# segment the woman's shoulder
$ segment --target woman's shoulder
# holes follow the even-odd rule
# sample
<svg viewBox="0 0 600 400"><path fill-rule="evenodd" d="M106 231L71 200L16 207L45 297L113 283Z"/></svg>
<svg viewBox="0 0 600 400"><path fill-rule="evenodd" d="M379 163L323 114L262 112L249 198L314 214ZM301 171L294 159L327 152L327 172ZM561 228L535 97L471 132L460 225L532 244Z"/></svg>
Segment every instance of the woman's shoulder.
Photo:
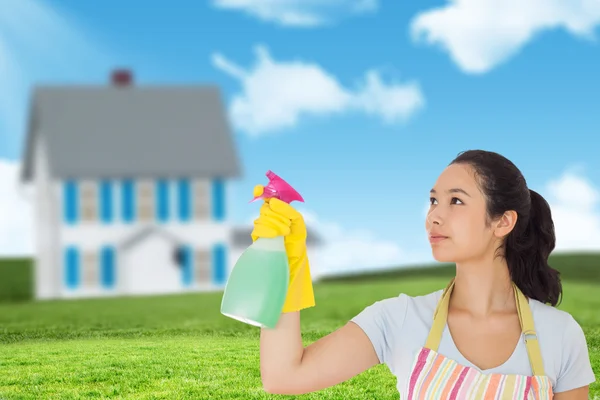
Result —
<svg viewBox="0 0 600 400"><path fill-rule="evenodd" d="M379 304L383 306L394 306L399 304L408 305L416 307L430 307L433 305L434 309L443 293L443 289L433 291L429 291L421 294L411 294L408 292L403 291L394 296L381 299L376 301L375 304Z"/></svg>
<svg viewBox="0 0 600 400"><path fill-rule="evenodd" d="M567 353L571 351L580 351L587 346L585 334L583 328L573 315L569 312L533 299L529 299L529 303L534 322L536 332L542 348L548 351L554 351L554 349L562 349L563 352Z"/></svg>
<svg viewBox="0 0 600 400"><path fill-rule="evenodd" d="M401 345L405 352L411 352L413 348L417 349L426 336L427 327L424 322L419 323L419 319L429 321L442 291L440 290L419 295L409 294L403 292L391 297L386 297L365 305L350 321L362 328L369 338L378 355L380 361L389 365L393 365L395 358L395 349Z"/></svg>
<svg viewBox="0 0 600 400"><path fill-rule="evenodd" d="M544 303L535 299L530 298L529 303L532 315L533 316L535 325L539 327L539 330L544 330L549 329L555 332L561 331L561 332L581 329L580 325L570 313L566 311Z"/></svg>
<svg viewBox="0 0 600 400"><path fill-rule="evenodd" d="M419 294L409 293L404 291L393 297L387 297L376 301L368 307L374 310L379 310L384 315L388 314L397 317L401 314L404 319L406 316L423 315L427 316L433 313L443 293L442 289Z"/></svg>
<svg viewBox="0 0 600 400"><path fill-rule="evenodd" d="M595 381L595 377L591 365L586 337L583 327L570 313L531 298L529 302L544 362L551 376L555 382L554 390L556 393L587 385Z"/></svg>
<svg viewBox="0 0 600 400"><path fill-rule="evenodd" d="M534 322L536 332L540 345L542 351L547 357L554 358L554 365L561 365L561 368L565 368L564 363L572 359L573 354L586 354L583 358L584 363L587 356L587 342L583 328L577 320L569 312L530 298L529 303Z"/></svg>

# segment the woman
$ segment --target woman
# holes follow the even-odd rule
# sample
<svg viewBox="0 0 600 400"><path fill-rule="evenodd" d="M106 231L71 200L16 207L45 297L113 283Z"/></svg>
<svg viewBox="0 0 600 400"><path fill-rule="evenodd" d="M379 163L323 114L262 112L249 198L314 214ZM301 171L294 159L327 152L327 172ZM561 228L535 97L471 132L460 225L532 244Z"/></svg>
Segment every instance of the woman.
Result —
<svg viewBox="0 0 600 400"><path fill-rule="evenodd" d="M290 264L291 283L283 313L276 329L261 329L261 374L265 390L272 393L298 394L316 391L342 382L379 363L385 363L397 379L397 387L402 399L544 399L567 400L588 399L589 384L595 381L583 331L571 315L555 308L563 292L558 273L548 265L548 257L555 245L554 227L549 206L539 194L529 189L521 173L514 164L497 153L475 150L461 153L441 174L431 192L431 203L425 225L436 261L456 263L456 275L445 289L420 296L401 295L376 302L366 308L343 327L304 348L301 341L299 310L315 305L305 244L306 232L302 216L289 205L276 199L264 203L254 227L252 238L284 235Z"/></svg>

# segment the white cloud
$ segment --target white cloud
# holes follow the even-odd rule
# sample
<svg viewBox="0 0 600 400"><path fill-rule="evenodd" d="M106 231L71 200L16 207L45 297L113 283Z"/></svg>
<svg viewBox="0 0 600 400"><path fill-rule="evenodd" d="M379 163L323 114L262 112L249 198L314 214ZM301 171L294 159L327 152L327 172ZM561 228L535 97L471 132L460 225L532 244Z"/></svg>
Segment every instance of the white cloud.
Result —
<svg viewBox="0 0 600 400"><path fill-rule="evenodd" d="M588 180L576 172L569 171L547 184L547 200L551 207L557 239L556 251L600 250L600 191Z"/></svg>
<svg viewBox="0 0 600 400"><path fill-rule="evenodd" d="M213 5L218 8L240 11L266 22L272 22L282 26L286 26L307 28L332 24L337 20L353 14L359 14L376 11L378 7L378 0L213 0Z"/></svg>
<svg viewBox="0 0 600 400"><path fill-rule="evenodd" d="M18 188L18 172L19 168L17 163L0 160L0 257L11 256L30 256L33 251L33 231L32 208L30 203L25 198Z"/></svg>
<svg viewBox="0 0 600 400"><path fill-rule="evenodd" d="M316 231L323 242L320 248L315 252L316 256L311 259L311 272L317 278L321 276L345 273L362 272L432 263L433 259L429 253L422 254L409 251L403 248L400 244L393 241L380 238L367 230L350 230L330 221L323 221L314 212L298 209L303 214L307 226Z"/></svg>
<svg viewBox="0 0 600 400"><path fill-rule="evenodd" d="M27 104L30 86L41 81L45 83L50 80L71 81L87 78L99 69L104 76L114 64L82 30L55 9L36 0L7 0L0 7L0 139L0 143L9 144L19 143L25 127Z"/></svg>
<svg viewBox="0 0 600 400"><path fill-rule="evenodd" d="M240 81L243 92L234 97L230 109L231 118L235 127L252 135L257 135L295 126L302 116L321 116L358 111L381 118L385 123L404 122L424 106L425 100L418 84L414 82L385 84L376 70L367 71L364 81L354 90L342 86L334 76L316 64L299 61L274 61L265 46L257 46L255 50L258 59L254 69L247 71L228 60L221 54L214 54L212 58L214 66Z"/></svg>
<svg viewBox="0 0 600 400"><path fill-rule="evenodd" d="M413 20L411 24L412 35L415 40L421 40L439 46L449 53L454 62L464 71L470 73L485 73L513 56L536 37L546 31L557 29L563 29L580 38L592 38L596 27L600 24L600 3L596 0L527 0L451 0L447 5L420 13Z"/></svg>

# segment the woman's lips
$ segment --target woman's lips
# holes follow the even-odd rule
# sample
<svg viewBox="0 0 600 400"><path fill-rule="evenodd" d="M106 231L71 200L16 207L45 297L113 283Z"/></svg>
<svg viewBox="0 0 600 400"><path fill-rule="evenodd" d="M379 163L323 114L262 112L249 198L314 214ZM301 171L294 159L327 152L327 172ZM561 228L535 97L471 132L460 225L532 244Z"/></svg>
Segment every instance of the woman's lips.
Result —
<svg viewBox="0 0 600 400"><path fill-rule="evenodd" d="M430 242L433 243L438 243L448 238L449 237L438 235L431 235L429 238Z"/></svg>

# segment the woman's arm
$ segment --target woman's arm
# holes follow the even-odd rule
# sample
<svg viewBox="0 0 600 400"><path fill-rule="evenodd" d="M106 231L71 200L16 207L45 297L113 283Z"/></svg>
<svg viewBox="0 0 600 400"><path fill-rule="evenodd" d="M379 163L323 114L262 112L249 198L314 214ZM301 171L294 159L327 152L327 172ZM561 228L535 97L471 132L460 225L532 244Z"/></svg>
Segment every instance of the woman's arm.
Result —
<svg viewBox="0 0 600 400"><path fill-rule="evenodd" d="M378 357L369 338L360 327L353 322L349 322L339 329L325 336L304 348L301 337L300 324L300 312L283 313L275 329L262 329L260 342L261 374L263 385L268 393L296 395L317 391L338 384L351 378L379 363Z"/></svg>
<svg viewBox="0 0 600 400"><path fill-rule="evenodd" d="M582 387L559 393L555 393L553 397L554 400L589 400L589 386Z"/></svg>

